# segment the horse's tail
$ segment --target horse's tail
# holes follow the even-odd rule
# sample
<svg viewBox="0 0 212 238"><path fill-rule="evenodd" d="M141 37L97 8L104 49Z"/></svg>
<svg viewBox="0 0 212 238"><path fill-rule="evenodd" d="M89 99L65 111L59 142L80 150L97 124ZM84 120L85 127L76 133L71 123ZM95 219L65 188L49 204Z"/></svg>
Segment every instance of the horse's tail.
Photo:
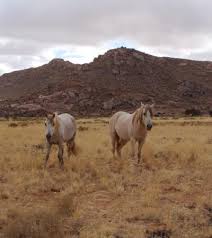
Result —
<svg viewBox="0 0 212 238"><path fill-rule="evenodd" d="M72 148L72 152L76 157L78 155L81 150L79 146L77 146L79 145L75 143L77 142L74 142Z"/></svg>
<svg viewBox="0 0 212 238"><path fill-rule="evenodd" d="M68 152L69 156L71 153L75 155L76 156L79 152L80 150L78 146L75 141L76 131L75 133L72 138L72 140L71 138L68 142Z"/></svg>

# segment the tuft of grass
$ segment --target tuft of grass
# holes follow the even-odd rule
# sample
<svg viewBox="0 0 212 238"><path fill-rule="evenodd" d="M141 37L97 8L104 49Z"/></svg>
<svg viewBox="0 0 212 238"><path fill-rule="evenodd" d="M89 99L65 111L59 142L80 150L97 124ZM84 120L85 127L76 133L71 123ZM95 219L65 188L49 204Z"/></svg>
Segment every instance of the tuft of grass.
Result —
<svg viewBox="0 0 212 238"><path fill-rule="evenodd" d="M5 237L12 238L18 238L22 237L25 238L32 237L30 238L55 237L63 237L63 234L61 230L61 218L56 214L52 211L48 211L50 210L46 209L40 209L35 211L33 210L26 211L28 212L23 211L20 213L16 214L15 219L10 223L8 225L5 232Z"/></svg>
<svg viewBox="0 0 212 238"><path fill-rule="evenodd" d="M70 193L68 193L64 195L63 196L58 202L57 207L57 213L62 215L63 216L69 216L67 217L73 216L74 212L76 211L77 205L77 200L74 194Z"/></svg>
<svg viewBox="0 0 212 238"><path fill-rule="evenodd" d="M14 128L18 126L18 124L14 122L12 122L8 124L8 127L13 127Z"/></svg>

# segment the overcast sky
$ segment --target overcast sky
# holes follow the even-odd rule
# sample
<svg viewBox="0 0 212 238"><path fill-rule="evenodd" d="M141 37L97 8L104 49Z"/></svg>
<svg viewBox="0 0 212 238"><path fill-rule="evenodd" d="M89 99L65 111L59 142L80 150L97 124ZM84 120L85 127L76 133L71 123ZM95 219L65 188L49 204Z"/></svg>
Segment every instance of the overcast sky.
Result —
<svg viewBox="0 0 212 238"><path fill-rule="evenodd" d="M19 69L38 66L47 62L56 57L65 59L75 63L83 63L92 61L94 57L105 52L109 49L124 46L137 49L141 51L159 56L165 56L185 58L200 60L212 60L212 19L211 15L212 5L212 0L119 0L0 0L0 74Z"/></svg>

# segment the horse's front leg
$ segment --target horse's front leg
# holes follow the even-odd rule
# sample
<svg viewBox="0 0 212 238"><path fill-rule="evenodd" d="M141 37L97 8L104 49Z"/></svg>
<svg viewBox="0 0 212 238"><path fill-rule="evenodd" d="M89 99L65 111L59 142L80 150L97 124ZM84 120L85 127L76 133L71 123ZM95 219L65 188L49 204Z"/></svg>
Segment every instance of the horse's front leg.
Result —
<svg viewBox="0 0 212 238"><path fill-rule="evenodd" d="M130 141L131 145L131 156L134 160L135 156L135 150L136 140L133 138L132 137Z"/></svg>
<svg viewBox="0 0 212 238"><path fill-rule="evenodd" d="M140 140L142 141L138 141L138 154L137 155L138 159L138 163L140 163L141 157L141 151L145 140Z"/></svg>
<svg viewBox="0 0 212 238"><path fill-rule="evenodd" d="M58 156L59 161L61 169L62 167L63 169L64 164L63 157L64 147L63 143L61 143L57 146L59 147Z"/></svg>
<svg viewBox="0 0 212 238"><path fill-rule="evenodd" d="M45 160L44 167L45 169L50 155L51 147L52 146L48 141L47 143L47 150Z"/></svg>

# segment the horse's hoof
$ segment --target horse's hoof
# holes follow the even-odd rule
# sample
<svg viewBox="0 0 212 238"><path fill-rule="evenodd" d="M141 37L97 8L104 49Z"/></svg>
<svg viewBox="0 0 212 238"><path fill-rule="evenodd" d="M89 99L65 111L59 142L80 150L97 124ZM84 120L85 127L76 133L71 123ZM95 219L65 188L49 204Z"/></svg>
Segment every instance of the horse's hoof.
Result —
<svg viewBox="0 0 212 238"><path fill-rule="evenodd" d="M133 159L135 159L136 158L134 154L132 154L129 156Z"/></svg>
<svg viewBox="0 0 212 238"><path fill-rule="evenodd" d="M132 160L135 161L137 161L137 157L136 156L132 156Z"/></svg>
<svg viewBox="0 0 212 238"><path fill-rule="evenodd" d="M64 163L60 163L60 169L63 170L64 170Z"/></svg>
<svg viewBox="0 0 212 238"><path fill-rule="evenodd" d="M140 166L142 164L142 160L140 159L139 158L137 162Z"/></svg>

